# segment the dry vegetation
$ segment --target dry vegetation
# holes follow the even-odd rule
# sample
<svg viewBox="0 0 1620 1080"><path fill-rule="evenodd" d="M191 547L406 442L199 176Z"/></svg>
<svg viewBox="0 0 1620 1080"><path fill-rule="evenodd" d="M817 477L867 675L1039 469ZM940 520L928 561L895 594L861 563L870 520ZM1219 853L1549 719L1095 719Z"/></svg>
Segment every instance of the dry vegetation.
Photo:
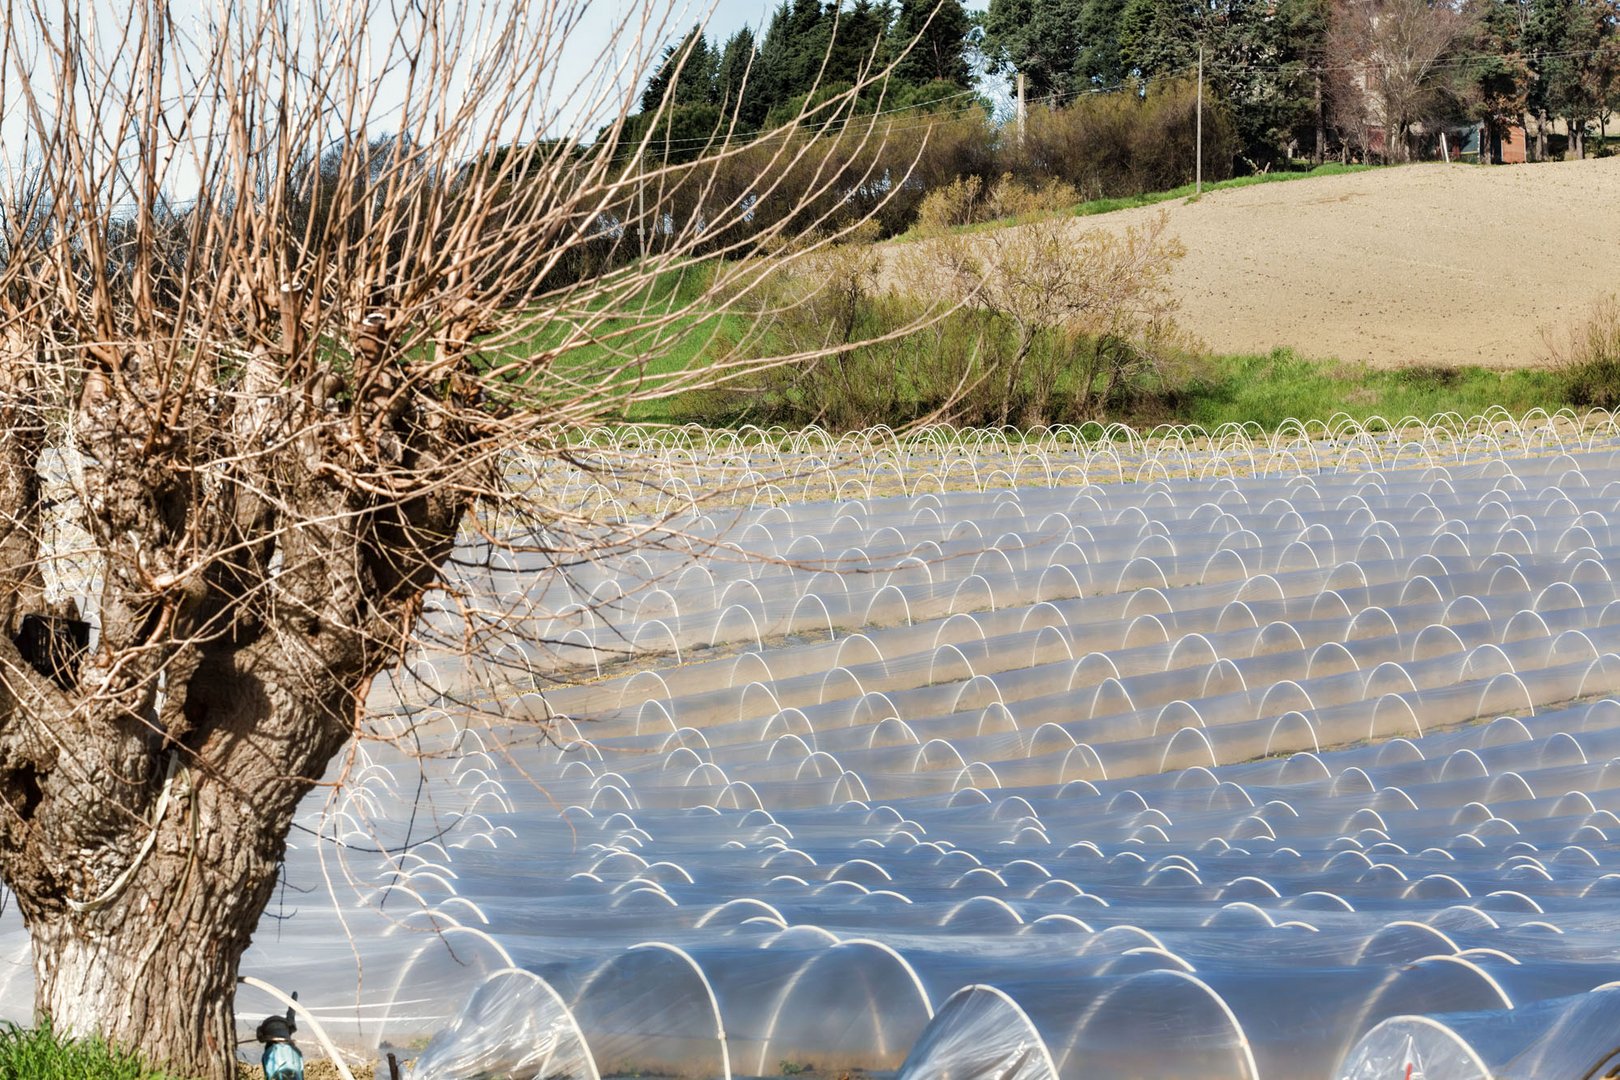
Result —
<svg viewBox="0 0 1620 1080"><path fill-rule="evenodd" d="M1164 287L1170 268L1183 251L1158 218L1121 234L1099 229L1072 236L1067 216L1057 212L1074 194L1061 183L1032 188L1005 177L985 191L976 180L949 184L923 200L915 242L885 252L858 231L803 255L756 298L756 318L776 352L806 354L806 362L772 368L745 382L753 409L774 421L822 423L839 429L943 417L966 423L1035 425L1097 418L1167 376L1193 350L1173 319L1174 303ZM952 226L1010 213L1035 219L1017 228L967 234ZM723 413L729 400L716 396L693 405Z"/></svg>
<svg viewBox="0 0 1620 1080"><path fill-rule="evenodd" d="M1572 402L1578 406L1613 410L1620 407L1620 293L1612 293L1596 300L1584 316L1574 320L1560 331L1548 333L1548 355L1553 365L1567 381Z"/></svg>

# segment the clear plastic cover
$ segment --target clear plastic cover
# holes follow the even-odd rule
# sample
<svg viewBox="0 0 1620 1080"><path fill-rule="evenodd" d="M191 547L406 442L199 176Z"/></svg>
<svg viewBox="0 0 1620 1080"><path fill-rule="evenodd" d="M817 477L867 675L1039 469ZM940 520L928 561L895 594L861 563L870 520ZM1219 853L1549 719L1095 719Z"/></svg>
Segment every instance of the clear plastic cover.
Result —
<svg viewBox="0 0 1620 1080"><path fill-rule="evenodd" d="M420 1078L485 1075L738 1077L897 1070L902 1078L1305 1077L1586 1075L1614 1056L1615 900L1620 890L1620 686L1620 435L1613 420L1495 416L1381 428L1294 425L1267 439L1241 432L1038 432L1023 442L995 432L602 433L600 451L650 462L650 477L581 470L537 474L558 504L642 515L651 542L563 572L470 536L452 567L458 599L429 598L418 651L375 687L366 735L306 805L244 971L291 991L357 1060L392 1052ZM0 1008L27 1020L32 974L15 905L0 912ZM243 992L244 1037L262 1004ZM770 483L739 490L738 467Z"/></svg>

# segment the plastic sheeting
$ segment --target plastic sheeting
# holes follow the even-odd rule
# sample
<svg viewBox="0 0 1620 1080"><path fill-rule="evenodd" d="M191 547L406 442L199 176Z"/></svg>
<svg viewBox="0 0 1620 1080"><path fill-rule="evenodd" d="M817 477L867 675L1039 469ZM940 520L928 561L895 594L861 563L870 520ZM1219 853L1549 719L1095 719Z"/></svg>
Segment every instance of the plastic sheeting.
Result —
<svg viewBox="0 0 1620 1080"><path fill-rule="evenodd" d="M1517 422L1500 415L1384 431L1300 426L1263 441L1238 432L1052 433L1022 444L993 433L937 431L847 439L777 431L587 447L607 464L631 453L655 463L652 481L609 469L528 478L584 510L646 524L650 541L556 573L539 554L469 541L454 565L459 602L429 602L420 649L376 689L370 736L333 770L345 785L310 801L245 970L291 990L349 1047L411 1059L414 1076L756 1076L868 1068L914 1078L1247 1077L1579 1075L1607 1060L1613 980L1620 978L1620 699L1620 444L1613 423ZM30 976L11 909L0 917L0 1005L25 1017ZM704 501L742 482L748 497Z"/></svg>
<svg viewBox="0 0 1620 1080"><path fill-rule="evenodd" d="M1620 1063L1620 984L1610 984L1579 995L1526 1003L1515 1009L1444 1014L1395 1016L1373 1027L1349 1052L1339 1074L1347 1080L1362 1080L1397 1075L1410 1063L1415 1075L1502 1078L1506 1080L1531 1080L1536 1077L1608 1077Z"/></svg>
<svg viewBox="0 0 1620 1080"><path fill-rule="evenodd" d="M437 1034L414 1061L411 1073L414 1080L466 1080L478 1077L501 1077L507 1080L597 1080L599 1073L573 1015L551 987L528 972L510 970L495 973L477 988L463 1010L449 1026Z"/></svg>

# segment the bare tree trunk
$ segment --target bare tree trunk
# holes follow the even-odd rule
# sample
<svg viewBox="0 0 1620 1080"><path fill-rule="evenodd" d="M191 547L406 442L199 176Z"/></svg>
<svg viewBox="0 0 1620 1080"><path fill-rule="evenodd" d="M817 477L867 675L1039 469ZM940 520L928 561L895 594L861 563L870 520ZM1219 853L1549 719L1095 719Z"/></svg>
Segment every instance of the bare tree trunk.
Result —
<svg viewBox="0 0 1620 1080"><path fill-rule="evenodd" d="M83 912L47 906L31 897L29 926L37 981L36 1004L61 1031L95 1032L120 1045L141 1046L146 1054L185 1076L222 1080L232 1075L235 1041L233 1010L239 961L274 885L279 851L268 851L265 835L237 832L238 846L219 833L189 834L190 798L172 803L147 863L106 906Z"/></svg>
<svg viewBox="0 0 1620 1080"><path fill-rule="evenodd" d="M1542 108L1537 115L1536 160L1544 162L1548 159L1547 136L1548 117L1546 111Z"/></svg>
<svg viewBox="0 0 1620 1080"><path fill-rule="evenodd" d="M1009 363L1005 378L999 413L999 423L1003 426L1009 424L1024 364L1034 344L1034 329L1024 325L1020 330L1019 344L1014 356Z"/></svg>
<svg viewBox="0 0 1620 1080"><path fill-rule="evenodd" d="M465 510L466 495L413 496L393 502L337 485L315 470L320 461L286 455L272 478L243 465L238 481L204 497L179 480L170 455L184 453L184 444L166 443L135 399L117 390L77 414L88 446L82 472L97 501L87 522L107 556L99 603L101 646L70 673L52 673L16 645L17 627L37 600L38 557L0 544L0 810L0 869L30 933L35 959L37 1008L65 1032L99 1034L144 1053L183 1077L228 1080L234 1067L233 1002L238 965L273 889L297 805L348 740L372 677L394 658L422 590L434 581ZM40 448L25 419L47 400L14 383L0 399L20 408L0 434L0 511L37 545L44 494L37 480ZM286 556L280 570L224 557L192 583L164 572L177 535L238 530L269 536L256 551ZM250 589L277 595L273 621L244 606L234 592L250 576ZM424 463L436 458L421 427L400 437ZM291 514L297 525L277 534L277 513ZM315 521L317 506L341 518L341 523ZM235 612L228 631L219 620L221 610ZM260 495L278 491L274 510Z"/></svg>
<svg viewBox="0 0 1620 1080"><path fill-rule="evenodd" d="M107 793L99 799L87 792L84 755L38 775L35 805L13 805L24 843L5 854L5 868L31 936L37 982L36 1005L61 1031L98 1032L115 1043L134 1047L183 1076L225 1080L233 1075L235 1038L232 1016L239 961L272 894L295 809L319 770L349 736L342 714L353 715L354 697L327 681L333 699L324 704L285 689L273 648L256 648L203 661L189 685L175 689L209 734L192 754L177 748L153 755L150 740L118 739L127 751L124 766L143 782L124 784L103 777L96 785ZM62 716L66 734L84 726L81 716Z"/></svg>
<svg viewBox="0 0 1620 1080"><path fill-rule="evenodd" d="M215 941L184 940L145 920L120 919L116 914L93 929L61 923L33 926L31 936L38 985L36 1005L60 1031L97 1032L119 1046L144 1045L146 1055L187 1076L224 1080L230 1076L235 1037L232 1015L239 952ZM240 927L220 927L228 934Z"/></svg>

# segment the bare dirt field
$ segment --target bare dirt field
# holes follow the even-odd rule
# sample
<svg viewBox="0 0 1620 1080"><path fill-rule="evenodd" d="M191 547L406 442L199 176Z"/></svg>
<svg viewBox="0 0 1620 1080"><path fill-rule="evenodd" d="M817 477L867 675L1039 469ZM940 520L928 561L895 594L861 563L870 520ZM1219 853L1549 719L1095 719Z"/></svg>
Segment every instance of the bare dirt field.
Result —
<svg viewBox="0 0 1620 1080"><path fill-rule="evenodd" d="M1620 288L1620 157L1597 160L1521 166L1420 165L1211 192L1198 200L1077 219L1074 228L1125 227L1168 209L1170 229L1189 249L1173 278L1185 326L1218 353L1251 353L1286 345L1307 356L1398 366L1417 364L1520 366L1538 363L1545 357L1542 330L1560 328L1601 294Z"/></svg>

